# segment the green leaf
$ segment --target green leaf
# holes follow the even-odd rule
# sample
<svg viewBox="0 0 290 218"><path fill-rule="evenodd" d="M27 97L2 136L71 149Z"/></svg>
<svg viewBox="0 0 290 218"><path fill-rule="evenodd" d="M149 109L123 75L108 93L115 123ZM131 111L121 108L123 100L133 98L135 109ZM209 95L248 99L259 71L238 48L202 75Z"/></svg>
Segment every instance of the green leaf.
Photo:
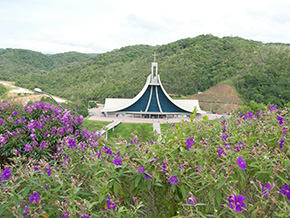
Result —
<svg viewBox="0 0 290 218"><path fill-rule="evenodd" d="M220 191L217 190L216 193L217 206L219 207L221 204L221 200L222 196Z"/></svg>
<svg viewBox="0 0 290 218"><path fill-rule="evenodd" d="M105 194L99 196L99 201L100 203L104 200L105 196Z"/></svg>
<svg viewBox="0 0 290 218"><path fill-rule="evenodd" d="M185 199L187 197L187 193L186 189L184 185L182 185L180 189L182 194L183 199Z"/></svg>
<svg viewBox="0 0 290 218"><path fill-rule="evenodd" d="M147 179L146 183L147 187L147 190L150 190L151 188L151 184L152 186L151 181L150 179Z"/></svg>
<svg viewBox="0 0 290 218"><path fill-rule="evenodd" d="M137 176L135 180L135 189L137 187L142 177L142 175L140 174L138 175Z"/></svg>
<svg viewBox="0 0 290 218"><path fill-rule="evenodd" d="M30 187L26 187L20 192L23 198L25 198L29 192L30 191Z"/></svg>
<svg viewBox="0 0 290 218"><path fill-rule="evenodd" d="M279 175L275 176L277 177L281 180L286 184L290 183L288 182L283 178Z"/></svg>
<svg viewBox="0 0 290 218"><path fill-rule="evenodd" d="M20 205L20 201L18 197L14 196L16 197L13 197L13 202L14 200L15 206L16 206Z"/></svg>
<svg viewBox="0 0 290 218"><path fill-rule="evenodd" d="M202 212L198 211L196 212L202 217L206 218Z"/></svg>
<svg viewBox="0 0 290 218"><path fill-rule="evenodd" d="M219 184L217 189L220 189L224 184L227 180L228 179L222 178Z"/></svg>

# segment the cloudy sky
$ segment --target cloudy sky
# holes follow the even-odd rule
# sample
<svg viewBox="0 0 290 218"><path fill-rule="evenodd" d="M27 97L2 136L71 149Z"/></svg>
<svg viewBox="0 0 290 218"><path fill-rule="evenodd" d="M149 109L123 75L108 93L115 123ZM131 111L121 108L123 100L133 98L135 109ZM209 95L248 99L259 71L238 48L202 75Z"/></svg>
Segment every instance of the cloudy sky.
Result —
<svg viewBox="0 0 290 218"><path fill-rule="evenodd" d="M173 0L65 0L0 0L0 48L19 48L28 49L45 53L59 53L69 51L77 51L85 53L100 53L120 48L124 46L140 44L157 45L166 44L183 38L194 37L203 34L211 34L218 37L229 36L235 36L265 42L275 42L290 43L290 0L284 0Z"/></svg>

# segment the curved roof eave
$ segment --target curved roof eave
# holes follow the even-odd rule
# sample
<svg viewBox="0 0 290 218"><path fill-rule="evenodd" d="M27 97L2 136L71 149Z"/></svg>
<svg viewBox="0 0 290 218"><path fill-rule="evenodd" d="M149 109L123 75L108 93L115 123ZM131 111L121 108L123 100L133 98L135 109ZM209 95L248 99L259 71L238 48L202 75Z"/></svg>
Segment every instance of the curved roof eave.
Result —
<svg viewBox="0 0 290 218"><path fill-rule="evenodd" d="M183 107L179 105L175 102L174 101L168 94L165 90L162 84L160 79L160 75L158 75L158 80L160 84L160 86L162 90L165 95L170 101L171 103L185 111L190 112L188 113L192 113L194 111L187 108Z"/></svg>
<svg viewBox="0 0 290 218"><path fill-rule="evenodd" d="M119 111L131 106L132 105L140 99L143 95L148 87L150 83L150 81L151 73L147 78L147 80L142 90L133 98L131 102L126 105L119 108L115 108L109 109L106 110L105 108L101 111L103 112L110 112Z"/></svg>

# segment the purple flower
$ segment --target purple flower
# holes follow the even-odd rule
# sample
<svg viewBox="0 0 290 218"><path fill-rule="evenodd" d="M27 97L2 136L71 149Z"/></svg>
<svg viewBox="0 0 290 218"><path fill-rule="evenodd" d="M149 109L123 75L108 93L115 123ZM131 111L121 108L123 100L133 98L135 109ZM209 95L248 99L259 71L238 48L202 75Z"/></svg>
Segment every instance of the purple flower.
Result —
<svg viewBox="0 0 290 218"><path fill-rule="evenodd" d="M40 144L39 148L42 149L46 148L48 145L49 144L44 141L43 140Z"/></svg>
<svg viewBox="0 0 290 218"><path fill-rule="evenodd" d="M30 206L25 205L25 210L22 214L23 217L27 215L28 213L27 214L29 207Z"/></svg>
<svg viewBox="0 0 290 218"><path fill-rule="evenodd" d="M275 110L277 110L277 105L271 105L273 106L269 106L270 111L273 112Z"/></svg>
<svg viewBox="0 0 290 218"><path fill-rule="evenodd" d="M268 183L265 185L264 186L261 182L262 192L262 196L265 197L268 195L271 189L271 185Z"/></svg>
<svg viewBox="0 0 290 218"><path fill-rule="evenodd" d="M241 109L238 113L239 116L242 117L242 112Z"/></svg>
<svg viewBox="0 0 290 218"><path fill-rule="evenodd" d="M30 137L33 141L34 140L36 139L36 135L35 134L31 134Z"/></svg>
<svg viewBox="0 0 290 218"><path fill-rule="evenodd" d="M236 196L235 194L228 196L229 205L231 209L235 210L236 214L237 213L242 211L242 207L246 207L246 205L243 201L247 198L245 196L241 195Z"/></svg>
<svg viewBox="0 0 290 218"><path fill-rule="evenodd" d="M279 116L278 115L277 120L279 123L279 125L282 125L284 120L284 118Z"/></svg>
<svg viewBox="0 0 290 218"><path fill-rule="evenodd" d="M222 139L222 141L226 141L228 139L228 135L227 134L223 134Z"/></svg>
<svg viewBox="0 0 290 218"><path fill-rule="evenodd" d="M31 150L32 150L32 146L28 143L27 143L24 148L25 151L28 152Z"/></svg>
<svg viewBox="0 0 290 218"><path fill-rule="evenodd" d="M143 165L139 166L139 171L138 172L140 173L145 171L145 169Z"/></svg>
<svg viewBox="0 0 290 218"><path fill-rule="evenodd" d="M6 139L3 135L4 134L0 134L0 146L4 146L2 145L6 144L7 140Z"/></svg>
<svg viewBox="0 0 290 218"><path fill-rule="evenodd" d="M109 195L106 201L107 201L107 207L108 209L112 209L116 208L116 207L115 203L111 203L110 199L111 201L111 197Z"/></svg>
<svg viewBox="0 0 290 218"><path fill-rule="evenodd" d="M132 203L135 204L137 201L137 197L133 197L132 199Z"/></svg>
<svg viewBox="0 0 290 218"><path fill-rule="evenodd" d="M198 166L195 167L196 171L197 172L198 172L202 171L202 167Z"/></svg>
<svg viewBox="0 0 290 218"><path fill-rule="evenodd" d="M222 148L219 148L218 151L218 155L220 158L223 153L225 156L227 155Z"/></svg>
<svg viewBox="0 0 290 218"><path fill-rule="evenodd" d="M15 109L12 113L13 117L14 116L18 115L18 111L16 110Z"/></svg>
<svg viewBox="0 0 290 218"><path fill-rule="evenodd" d="M68 144L69 146L68 145L69 148L76 147L76 140L72 139L70 139L68 140Z"/></svg>
<svg viewBox="0 0 290 218"><path fill-rule="evenodd" d="M54 125L51 129L51 133L55 135L57 132L56 127Z"/></svg>
<svg viewBox="0 0 290 218"><path fill-rule="evenodd" d="M290 199L290 187L285 184L284 186L283 184L281 191L280 189L280 194L288 196L287 197L289 201Z"/></svg>
<svg viewBox="0 0 290 218"><path fill-rule="evenodd" d="M112 155L113 154L111 148L105 146L101 149L104 150L105 153L109 155ZM119 156L118 155L118 157L119 157Z"/></svg>
<svg viewBox="0 0 290 218"><path fill-rule="evenodd" d="M194 197L189 197L191 198L187 198L187 203L192 204L190 205L195 205L198 201L198 199Z"/></svg>
<svg viewBox="0 0 290 218"><path fill-rule="evenodd" d="M253 113L249 111L246 111L245 115L244 115L243 119L246 120L249 118L253 119Z"/></svg>
<svg viewBox="0 0 290 218"><path fill-rule="evenodd" d="M162 170L164 174L166 171L167 166L166 168L167 163L166 162L162 162L162 166L163 170Z"/></svg>
<svg viewBox="0 0 290 218"><path fill-rule="evenodd" d="M189 148L191 148L195 143L193 139L194 138L188 138L186 141L187 150L189 150Z"/></svg>
<svg viewBox="0 0 290 218"><path fill-rule="evenodd" d="M237 163L239 167L243 170L245 170L247 166L246 165L245 161L240 155L238 158L238 162Z"/></svg>
<svg viewBox="0 0 290 218"><path fill-rule="evenodd" d="M147 171L145 174L145 172L143 173L145 177L145 179L151 179L152 178L151 174L152 176L151 172Z"/></svg>
<svg viewBox="0 0 290 218"><path fill-rule="evenodd" d="M61 215L61 218L68 218L69 212L67 211Z"/></svg>
<svg viewBox="0 0 290 218"><path fill-rule="evenodd" d="M257 116L258 118L261 117L262 111L260 109L257 113Z"/></svg>
<svg viewBox="0 0 290 218"><path fill-rule="evenodd" d="M167 180L169 181L171 185L176 185L174 184L178 183L178 181L177 176L172 176Z"/></svg>
<svg viewBox="0 0 290 218"><path fill-rule="evenodd" d="M284 148L283 147L283 145L285 141L284 137L282 137L279 143L280 149Z"/></svg>
<svg viewBox="0 0 290 218"><path fill-rule="evenodd" d="M50 136L49 131L48 129L44 135L45 137L49 137Z"/></svg>
<svg viewBox="0 0 290 218"><path fill-rule="evenodd" d="M9 167L8 167L4 169L1 174L1 179L4 180L9 179L12 173Z"/></svg>
<svg viewBox="0 0 290 218"><path fill-rule="evenodd" d="M283 130L283 135L286 135L287 130L288 129L284 127Z"/></svg>
<svg viewBox="0 0 290 218"><path fill-rule="evenodd" d="M40 199L40 197L37 192L33 192L33 196L32 194L29 198L29 202L31 203L35 202L35 204L36 202L37 204Z"/></svg>
<svg viewBox="0 0 290 218"><path fill-rule="evenodd" d="M121 166L122 164L122 160L118 158L115 158L112 163L117 166Z"/></svg>
<svg viewBox="0 0 290 218"><path fill-rule="evenodd" d="M226 132L226 127L224 125L223 129L223 132Z"/></svg>
<svg viewBox="0 0 290 218"><path fill-rule="evenodd" d="M49 177L50 175L51 177L51 167L45 169Z"/></svg>
<svg viewBox="0 0 290 218"><path fill-rule="evenodd" d="M221 121L222 125L227 125L227 121L225 120L223 120Z"/></svg>
<svg viewBox="0 0 290 218"><path fill-rule="evenodd" d="M81 218L92 218L90 216L85 214L86 215L82 215Z"/></svg>
<svg viewBox="0 0 290 218"><path fill-rule="evenodd" d="M177 168L181 170L179 171L181 171L185 168L184 165L181 165Z"/></svg>

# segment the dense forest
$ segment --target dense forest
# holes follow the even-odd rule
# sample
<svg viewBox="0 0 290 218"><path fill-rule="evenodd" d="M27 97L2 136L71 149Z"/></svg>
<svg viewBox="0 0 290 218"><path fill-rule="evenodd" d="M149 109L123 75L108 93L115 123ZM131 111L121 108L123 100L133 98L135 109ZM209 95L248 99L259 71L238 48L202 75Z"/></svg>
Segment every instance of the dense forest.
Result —
<svg viewBox="0 0 290 218"><path fill-rule="evenodd" d="M141 90L147 77L150 73L153 52L157 53L158 70L163 84L168 93L179 96L184 95L189 96L207 89L225 80L231 80L246 103L253 100L259 103L271 103L281 106L290 101L290 49L289 45L279 43L263 44L265 43L234 37L227 37L219 38L212 35L203 35L193 38L188 38L164 45L154 46L142 45L128 46L95 56L71 52L49 56L36 52L24 50L7 49L0 51L0 79L16 81L16 85L32 89L38 87L51 93L85 105L90 98L103 103L106 97L133 97Z"/></svg>
<svg viewBox="0 0 290 218"><path fill-rule="evenodd" d="M21 49L2 49L0 52L0 80L10 80L17 81L21 78L29 77L30 75L37 76L43 74L47 74L54 69L62 67L74 62L84 61L90 57L90 55L80 53L76 52L68 52L59 54L51 55L46 55L39 52Z"/></svg>

